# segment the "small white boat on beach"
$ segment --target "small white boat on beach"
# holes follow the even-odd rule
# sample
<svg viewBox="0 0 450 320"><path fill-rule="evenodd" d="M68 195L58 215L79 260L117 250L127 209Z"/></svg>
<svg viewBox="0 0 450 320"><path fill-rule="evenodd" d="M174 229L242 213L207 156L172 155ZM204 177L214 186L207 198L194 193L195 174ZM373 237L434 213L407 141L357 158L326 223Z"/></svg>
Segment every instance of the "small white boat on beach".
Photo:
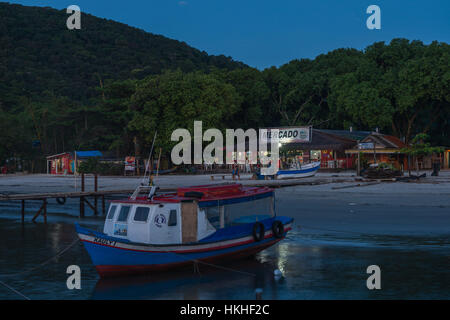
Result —
<svg viewBox="0 0 450 320"><path fill-rule="evenodd" d="M320 167L320 162L311 162L313 163L304 164L300 164L294 163L290 168L286 169L279 170L276 175L277 179L296 178L310 177L315 175Z"/></svg>

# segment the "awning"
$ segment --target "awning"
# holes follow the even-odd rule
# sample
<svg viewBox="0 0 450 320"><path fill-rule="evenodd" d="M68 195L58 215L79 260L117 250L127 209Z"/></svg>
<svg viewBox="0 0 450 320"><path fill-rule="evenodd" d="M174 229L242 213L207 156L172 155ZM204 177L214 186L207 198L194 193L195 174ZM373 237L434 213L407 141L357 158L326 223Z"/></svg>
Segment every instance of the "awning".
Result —
<svg viewBox="0 0 450 320"><path fill-rule="evenodd" d="M97 151L75 151L77 158L84 158L97 157L101 157L103 156L101 152L96 150Z"/></svg>
<svg viewBox="0 0 450 320"><path fill-rule="evenodd" d="M401 149L386 148L380 149L375 148L375 152L377 154L402 154L404 153L400 152ZM374 150L372 149L349 149L344 151L347 154L356 154L360 153L367 154L373 154L374 152Z"/></svg>

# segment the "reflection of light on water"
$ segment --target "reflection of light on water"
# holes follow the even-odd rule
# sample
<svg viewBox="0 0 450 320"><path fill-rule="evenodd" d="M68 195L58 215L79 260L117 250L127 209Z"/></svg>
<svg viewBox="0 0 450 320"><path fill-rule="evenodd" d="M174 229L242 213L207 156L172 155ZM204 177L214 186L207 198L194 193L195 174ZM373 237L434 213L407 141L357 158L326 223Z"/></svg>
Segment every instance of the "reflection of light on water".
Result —
<svg viewBox="0 0 450 320"><path fill-rule="evenodd" d="M278 259L277 264L278 268L283 274L285 273L285 269L287 262L289 253L289 249L290 245L287 243L283 243L278 246Z"/></svg>
<svg viewBox="0 0 450 320"><path fill-rule="evenodd" d="M53 226L54 228L51 233L50 231L49 233L51 241L51 245L52 249L56 252L60 250L61 245L62 229L62 224L56 224Z"/></svg>

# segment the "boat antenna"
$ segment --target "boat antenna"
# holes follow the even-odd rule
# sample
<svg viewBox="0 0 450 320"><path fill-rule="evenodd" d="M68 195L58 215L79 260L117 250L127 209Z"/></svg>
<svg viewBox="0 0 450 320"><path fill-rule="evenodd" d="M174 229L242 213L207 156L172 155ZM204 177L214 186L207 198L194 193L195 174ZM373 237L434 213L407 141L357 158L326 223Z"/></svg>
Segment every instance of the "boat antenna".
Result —
<svg viewBox="0 0 450 320"><path fill-rule="evenodd" d="M157 134L157 131L155 131L155 133L152 144L151 150L149 154L148 160L146 166L144 175L143 179L141 183L141 185L146 185L146 177L147 173L150 163L151 158L153 151L156 138ZM149 180L150 178L150 172L148 178ZM149 182L148 180L147 184L147 186Z"/></svg>

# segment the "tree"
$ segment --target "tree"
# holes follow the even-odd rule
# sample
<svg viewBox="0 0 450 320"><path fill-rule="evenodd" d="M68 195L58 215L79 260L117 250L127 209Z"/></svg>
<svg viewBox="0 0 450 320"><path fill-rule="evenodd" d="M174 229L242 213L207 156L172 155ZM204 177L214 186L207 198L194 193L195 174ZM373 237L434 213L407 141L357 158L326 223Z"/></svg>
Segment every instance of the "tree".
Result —
<svg viewBox="0 0 450 320"><path fill-rule="evenodd" d="M408 155L408 161L412 157L415 164L416 169L418 172L418 158L424 156L429 155L434 153L439 154L443 152L445 148L439 147L432 147L428 141L430 136L424 133L420 133L415 136L412 140L410 146L406 148L402 148L399 152ZM409 173L411 176L411 171L409 168Z"/></svg>
<svg viewBox="0 0 450 320"><path fill-rule="evenodd" d="M266 113L269 102L270 91L265 82L261 72L253 68L245 68L230 71L222 69L215 69L213 73L216 76L221 80L233 86L240 97L240 102L239 109L230 120L230 126L236 128L256 128L259 126L270 125L271 115Z"/></svg>
<svg viewBox="0 0 450 320"><path fill-rule="evenodd" d="M171 133L178 128L187 128L193 137L193 126L195 120L202 120L204 130L211 128L225 129L227 121L237 112L240 103L240 99L234 87L221 81L217 77L199 72L185 74L179 71L168 71L161 75L151 76L139 82L136 91L131 99L130 106L132 118L128 125L128 129L137 137L138 143L149 146L152 142L154 133L159 132L155 148L161 147L166 154L177 142L171 142Z"/></svg>
<svg viewBox="0 0 450 320"><path fill-rule="evenodd" d="M356 69L363 54L355 49L339 49L320 56L313 60L306 59L294 60L278 68L273 67L265 70L263 73L267 84L271 92L272 105L278 112L282 123L288 125L308 125L321 126L336 119L336 114L330 113L329 103L328 101L331 90L330 84L333 78L339 75L346 74Z"/></svg>
<svg viewBox="0 0 450 320"><path fill-rule="evenodd" d="M429 130L423 120L431 124L449 105L448 89L450 76L449 62L449 47L445 44L434 43L427 47L420 41L409 41L405 39L393 39L389 45L379 42L368 47L364 54L365 58L355 71L336 77L332 83L332 93L330 99L334 110L339 113L346 113L356 122L363 126L367 126L371 128L377 127L404 139L408 143L414 133Z"/></svg>

